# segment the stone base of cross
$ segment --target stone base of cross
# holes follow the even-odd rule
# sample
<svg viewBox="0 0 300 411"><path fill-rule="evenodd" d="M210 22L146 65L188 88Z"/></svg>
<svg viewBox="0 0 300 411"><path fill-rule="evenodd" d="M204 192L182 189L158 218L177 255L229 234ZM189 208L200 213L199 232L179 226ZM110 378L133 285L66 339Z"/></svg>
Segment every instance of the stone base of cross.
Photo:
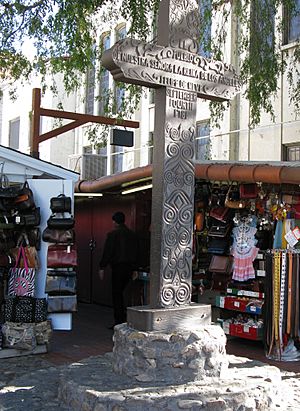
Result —
<svg viewBox="0 0 300 411"><path fill-rule="evenodd" d="M166 332L166 333L178 330L191 330L211 324L211 305L191 303L191 304L178 307L166 308L152 308L149 306L145 306L127 307L127 323L129 327L142 331L152 332L153 331Z"/></svg>

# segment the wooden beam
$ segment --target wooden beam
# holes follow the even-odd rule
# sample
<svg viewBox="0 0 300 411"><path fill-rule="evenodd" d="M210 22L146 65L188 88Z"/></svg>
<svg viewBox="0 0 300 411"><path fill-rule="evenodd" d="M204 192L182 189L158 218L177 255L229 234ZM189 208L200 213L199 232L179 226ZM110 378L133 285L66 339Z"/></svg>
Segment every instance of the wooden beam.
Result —
<svg viewBox="0 0 300 411"><path fill-rule="evenodd" d="M32 95L32 113L30 137L30 153L34 158L39 158L39 143L40 143L82 125L90 122L99 124L110 125L114 125L131 128L139 128L139 122L106 117L101 116L97 116L60 110L57 110L41 108L41 89L35 88L34 87ZM40 135L40 116L44 116L63 119L74 120L73 122L57 128L44 134Z"/></svg>
<svg viewBox="0 0 300 411"><path fill-rule="evenodd" d="M43 134L38 137L38 143L40 143L49 139L57 136L63 133L71 130L75 128L84 124L86 123L80 120L76 120L72 122L63 126L57 128L49 132Z"/></svg>
<svg viewBox="0 0 300 411"><path fill-rule="evenodd" d="M73 120L79 120L79 119L84 121L84 123L92 122L100 124L113 125L117 125L132 128L139 128L139 122L127 120L123 120L119 119L100 116L91 115L78 113L59 110L46 109L42 108L40 110L40 115L52 117L57 118L61 118Z"/></svg>

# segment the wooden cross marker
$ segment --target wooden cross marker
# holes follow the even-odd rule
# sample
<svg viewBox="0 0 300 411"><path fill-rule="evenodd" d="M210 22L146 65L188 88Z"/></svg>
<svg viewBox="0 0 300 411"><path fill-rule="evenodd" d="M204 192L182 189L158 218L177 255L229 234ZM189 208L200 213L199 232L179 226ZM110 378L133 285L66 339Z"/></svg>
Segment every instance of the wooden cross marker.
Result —
<svg viewBox="0 0 300 411"><path fill-rule="evenodd" d="M150 308L137 307L137 312L128 308L128 322L136 328L147 330L167 330L178 326L187 328L195 321L201 320L203 313L195 314L191 300L192 272L192 244L194 201L194 156L197 97L213 100L223 101L233 98L240 89L240 82L234 70L230 65L217 61L211 61L199 55L199 27L200 21L199 4L198 0L161 0L159 10L157 44L143 42L128 38L120 41L103 54L102 63L112 73L114 80L137 84L156 89L154 143L151 243L150 286ZM170 307L175 315L170 315ZM184 308L182 311L174 308Z"/></svg>

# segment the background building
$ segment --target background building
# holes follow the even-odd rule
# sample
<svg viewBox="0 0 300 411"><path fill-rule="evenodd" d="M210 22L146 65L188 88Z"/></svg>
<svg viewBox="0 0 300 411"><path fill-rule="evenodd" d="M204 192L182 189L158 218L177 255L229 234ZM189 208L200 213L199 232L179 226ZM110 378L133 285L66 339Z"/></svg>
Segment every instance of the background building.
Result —
<svg viewBox="0 0 300 411"><path fill-rule="evenodd" d="M278 80L278 93L274 100L275 114L275 121L262 112L260 124L253 129L250 128L249 103L242 93L237 96L226 111L218 129L212 126L208 102L198 100L197 121L196 160L210 159L219 160L263 161L300 160L300 123L290 99L286 72ZM40 147L40 158L81 173L83 179L92 179L146 165L152 162L152 142L154 126L154 90L145 90L141 102L132 119L140 122L140 128L134 131L134 147L128 148L108 144L102 148L95 148L88 137L89 124L42 143ZM66 94L60 76L48 79L48 86L55 85L59 93L54 94L49 87L42 99L42 107L47 108L56 108L61 105L64 110L97 115L103 115L105 94L109 91L116 96L117 106L121 104L124 90L116 85L108 71L104 70L97 76L98 61L83 77L82 86L70 96ZM34 78L30 83L15 85L17 90L17 98L13 100L10 97L11 89L4 84L1 86L2 92L0 103L0 144L29 153L31 98L32 87L40 87L39 78ZM281 59L290 62L300 36L300 16L292 17L281 8L277 13L284 13L286 32L282 39L276 39L281 48ZM129 26L125 22L111 21L109 26L98 33L98 37L104 49L110 48L117 40L126 37ZM225 61L239 68L239 57L233 48L234 41L241 28L234 19L229 19L227 28L231 35L225 47ZM41 133L51 130L58 120L44 117L41 123ZM253 12L254 30L260 30L260 20ZM216 28L218 21L213 21L206 33L208 37ZM199 52L209 58L209 54L199 47ZM101 134L104 130L100 127L97 133ZM296 1L300 9L300 0Z"/></svg>

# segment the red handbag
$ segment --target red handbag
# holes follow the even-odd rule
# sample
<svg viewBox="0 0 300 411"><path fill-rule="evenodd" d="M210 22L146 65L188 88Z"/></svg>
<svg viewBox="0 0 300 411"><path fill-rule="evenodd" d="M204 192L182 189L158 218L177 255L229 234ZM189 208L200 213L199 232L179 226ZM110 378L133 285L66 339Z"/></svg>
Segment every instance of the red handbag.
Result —
<svg viewBox="0 0 300 411"><path fill-rule="evenodd" d="M47 262L47 266L50 268L74 267L78 266L77 265L77 251L75 245L60 245L52 245L48 247Z"/></svg>
<svg viewBox="0 0 300 411"><path fill-rule="evenodd" d="M229 208L225 207L215 207L210 210L210 217L211 217L225 223L227 222L229 215Z"/></svg>
<svg viewBox="0 0 300 411"><path fill-rule="evenodd" d="M258 194L259 190L259 188L256 183L251 183L249 184L241 184L240 187L240 198L243 199L247 199L256 198Z"/></svg>

